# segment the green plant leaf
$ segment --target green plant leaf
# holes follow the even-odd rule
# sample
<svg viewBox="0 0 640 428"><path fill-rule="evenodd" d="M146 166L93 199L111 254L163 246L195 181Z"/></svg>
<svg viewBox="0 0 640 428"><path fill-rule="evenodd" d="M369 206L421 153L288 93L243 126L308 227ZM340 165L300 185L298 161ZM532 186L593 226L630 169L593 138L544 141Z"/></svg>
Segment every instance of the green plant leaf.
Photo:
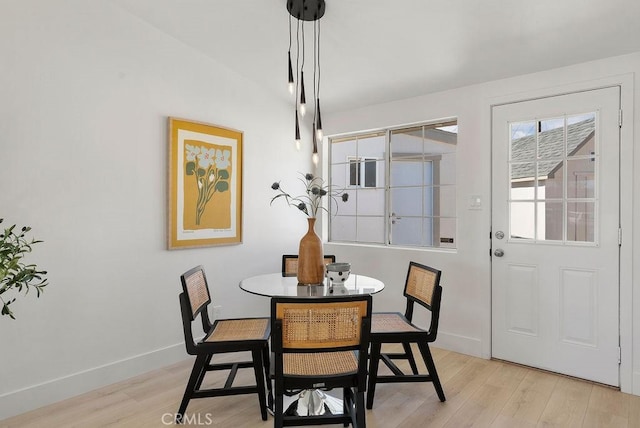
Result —
<svg viewBox="0 0 640 428"><path fill-rule="evenodd" d="M25 264L22 260L25 255L32 251L32 246L43 241L33 239L29 242L25 236L32 229L27 226L21 228L19 232L15 232L16 224L6 229L0 237L0 291L2 306L1 315L16 319L9 306L16 298L11 296L11 292L28 294L31 288L36 288L37 298L43 290L43 287L47 285L47 281L44 276L47 272L43 270L39 270L35 264Z"/></svg>
<svg viewBox="0 0 640 428"><path fill-rule="evenodd" d="M226 180L229 179L230 175L228 171L225 169L223 169L218 171L218 176L219 174L220 179Z"/></svg>

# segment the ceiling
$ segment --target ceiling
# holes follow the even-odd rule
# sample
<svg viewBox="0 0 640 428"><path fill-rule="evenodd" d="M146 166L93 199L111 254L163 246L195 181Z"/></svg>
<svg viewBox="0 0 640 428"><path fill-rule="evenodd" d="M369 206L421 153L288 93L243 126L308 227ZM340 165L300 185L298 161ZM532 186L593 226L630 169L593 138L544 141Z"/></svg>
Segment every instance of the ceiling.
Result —
<svg viewBox="0 0 640 428"><path fill-rule="evenodd" d="M320 94L323 113L345 110L578 63L640 51L640 0L327 0L326 12L321 21L321 58L322 76ZM288 14L285 0L111 0L127 11L284 99L288 97L287 86ZM308 25L307 42L311 41L312 25ZM306 60L312 61L310 46Z"/></svg>

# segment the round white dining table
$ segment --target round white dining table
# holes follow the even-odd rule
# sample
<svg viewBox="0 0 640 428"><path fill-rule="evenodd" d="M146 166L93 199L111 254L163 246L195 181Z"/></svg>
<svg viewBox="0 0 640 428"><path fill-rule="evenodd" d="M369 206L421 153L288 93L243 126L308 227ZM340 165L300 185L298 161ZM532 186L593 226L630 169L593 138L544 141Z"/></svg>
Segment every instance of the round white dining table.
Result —
<svg viewBox="0 0 640 428"><path fill-rule="evenodd" d="M241 280L239 285L242 290L257 295L269 297L327 297L344 295L367 294L374 294L384 290L384 283L377 279L363 275L351 273L346 281L339 284L332 284L328 278L322 285L299 285L296 277L283 277L281 273L268 273L254 276Z"/></svg>

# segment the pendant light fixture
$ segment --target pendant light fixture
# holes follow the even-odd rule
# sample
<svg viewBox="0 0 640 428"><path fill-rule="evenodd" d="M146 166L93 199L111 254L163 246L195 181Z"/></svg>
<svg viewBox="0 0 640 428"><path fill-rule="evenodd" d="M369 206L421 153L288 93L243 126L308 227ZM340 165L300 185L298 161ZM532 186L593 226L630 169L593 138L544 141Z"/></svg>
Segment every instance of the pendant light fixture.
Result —
<svg viewBox="0 0 640 428"><path fill-rule="evenodd" d="M291 54L292 35L291 34L291 15L289 15L289 39L288 62L288 89L290 94L293 94L294 90L294 81L292 65Z"/></svg>
<svg viewBox="0 0 640 428"><path fill-rule="evenodd" d="M307 105L304 81L305 49L305 36L304 21L313 22L314 27L313 86L314 99L312 105L314 109L312 128L312 147L313 153L312 157L314 164L318 164L318 144L322 139L322 123L320 112L319 92L320 88L320 27L319 22L325 11L325 0L287 0L287 9L289 13L289 40L288 63L288 81L290 94L294 92L293 88L295 87L295 135L296 147L300 150L300 121L307 111ZM296 68L294 76L291 57L292 35L292 17L296 19Z"/></svg>

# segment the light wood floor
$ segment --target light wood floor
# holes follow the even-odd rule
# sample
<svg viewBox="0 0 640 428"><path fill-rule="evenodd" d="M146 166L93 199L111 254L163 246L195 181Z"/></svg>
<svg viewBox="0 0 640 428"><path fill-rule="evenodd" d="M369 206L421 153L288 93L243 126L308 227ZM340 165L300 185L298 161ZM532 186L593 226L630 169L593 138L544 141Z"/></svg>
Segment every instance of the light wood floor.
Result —
<svg viewBox="0 0 640 428"><path fill-rule="evenodd" d="M366 411L368 428L459 427L640 427L640 397L622 393L611 388L498 361L489 361L439 349L432 350L447 399L444 404L439 401L431 383L403 384L384 384L377 387L374 409ZM179 405L193 360L189 360L158 370L2 421L0 427L164 427L163 416L168 423ZM256 395L194 399L187 408L194 425L237 428L242 427L273 427L272 417L267 421L261 421ZM212 384L223 383L223 373L211 373L205 381ZM245 370L236 380L247 383L251 380L252 371Z"/></svg>

